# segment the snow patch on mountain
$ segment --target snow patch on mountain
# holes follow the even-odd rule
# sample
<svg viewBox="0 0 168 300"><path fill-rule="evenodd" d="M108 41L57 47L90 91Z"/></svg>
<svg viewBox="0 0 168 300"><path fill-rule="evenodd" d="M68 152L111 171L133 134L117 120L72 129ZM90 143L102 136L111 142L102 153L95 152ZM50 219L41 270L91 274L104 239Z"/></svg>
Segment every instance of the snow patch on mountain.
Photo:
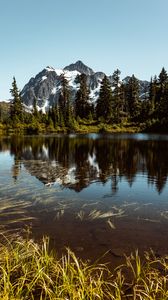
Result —
<svg viewBox="0 0 168 300"><path fill-rule="evenodd" d="M45 68L48 72L52 72L56 70L52 67L48 66Z"/></svg>
<svg viewBox="0 0 168 300"><path fill-rule="evenodd" d="M64 73L62 69L54 69L55 73L59 76L60 76Z"/></svg>
<svg viewBox="0 0 168 300"><path fill-rule="evenodd" d="M99 96L99 94L101 83L99 83L97 87L95 89L91 90L90 94L89 95L90 101L91 103L95 104Z"/></svg>
<svg viewBox="0 0 168 300"><path fill-rule="evenodd" d="M89 102L95 105L99 96L100 89L102 80L104 77L105 73L101 72L95 72L80 61L77 62L68 66L63 69L59 69L48 66L45 68L27 83L24 87L21 93L22 98L24 103L29 109L33 109L34 98L37 100L37 106L38 110L42 110L44 112L49 109L53 105L58 102L61 86L61 76L63 73L67 80L69 85L71 96L71 100L73 101L75 100L76 92L79 88L80 85L76 79L79 74L85 74L87 79L87 84L90 91L89 98L90 98ZM140 96L142 100L148 95L149 87L149 82L139 80ZM123 83L127 84L130 78L128 75L123 81ZM112 76L108 76L110 82L112 85Z"/></svg>
<svg viewBox="0 0 168 300"><path fill-rule="evenodd" d="M54 94L52 95L56 94L57 90L58 90L57 87L54 87L51 92L51 94Z"/></svg>
<svg viewBox="0 0 168 300"><path fill-rule="evenodd" d="M76 80L77 75L79 75L81 74L77 71L64 71L65 78L68 80L68 83L71 88L76 89L77 85Z"/></svg>
<svg viewBox="0 0 168 300"><path fill-rule="evenodd" d="M47 79L47 78L46 74L45 76L42 76L41 82Z"/></svg>
<svg viewBox="0 0 168 300"><path fill-rule="evenodd" d="M37 105L37 109L42 111L42 113L45 113L48 109L50 106L49 102L47 99L42 107L38 107Z"/></svg>

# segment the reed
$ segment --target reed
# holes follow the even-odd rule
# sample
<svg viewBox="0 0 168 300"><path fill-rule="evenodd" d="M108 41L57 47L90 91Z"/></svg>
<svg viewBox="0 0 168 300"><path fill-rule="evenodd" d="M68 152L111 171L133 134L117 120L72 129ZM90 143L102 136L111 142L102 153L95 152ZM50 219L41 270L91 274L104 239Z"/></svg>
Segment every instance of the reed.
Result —
<svg viewBox="0 0 168 300"><path fill-rule="evenodd" d="M46 236L39 245L30 239L24 239L18 236L9 239L3 237L3 241L0 246L0 299L5 300L58 300L91 300L106 299L119 300L126 299L149 300L160 299L164 300L168 299L168 257L156 258L153 252L145 253L145 258L142 262L137 250L135 253L125 257L125 263L117 267L113 272L108 269L107 265L101 264L90 264L79 259L75 255L70 249L66 249L66 254L59 259L54 252L49 250L49 240Z"/></svg>

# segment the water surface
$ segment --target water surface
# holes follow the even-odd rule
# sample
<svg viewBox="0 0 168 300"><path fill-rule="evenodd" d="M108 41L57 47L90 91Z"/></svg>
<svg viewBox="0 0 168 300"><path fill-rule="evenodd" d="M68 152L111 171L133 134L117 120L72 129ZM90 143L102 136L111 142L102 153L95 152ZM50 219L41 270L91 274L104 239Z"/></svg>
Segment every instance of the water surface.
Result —
<svg viewBox="0 0 168 300"><path fill-rule="evenodd" d="M46 234L50 236L52 244L61 253L66 246L72 248L79 256L87 258L96 258L108 251L108 258L121 257L123 252L129 253L137 248L141 251L152 249L159 255L167 253L168 247L168 186L167 182L168 170L168 136L151 134L111 134L105 135L91 134L87 135L28 136L21 137L16 136L0 138L0 233L6 233L23 231L27 226L31 226L33 237L38 238Z"/></svg>

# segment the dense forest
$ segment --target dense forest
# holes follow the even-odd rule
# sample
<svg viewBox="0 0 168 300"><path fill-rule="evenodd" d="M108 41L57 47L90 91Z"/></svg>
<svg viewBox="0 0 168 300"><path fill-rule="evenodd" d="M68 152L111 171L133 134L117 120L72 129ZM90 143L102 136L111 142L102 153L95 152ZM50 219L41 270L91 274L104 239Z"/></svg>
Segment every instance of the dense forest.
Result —
<svg viewBox="0 0 168 300"><path fill-rule="evenodd" d="M51 131L55 132L60 131L79 131L83 129L85 131L105 131L109 129L124 129L129 131L129 128L133 128L137 131L161 131L166 132L168 122L167 118L168 112L168 74L163 67L160 74L151 78L149 88L144 94L143 99L140 98L139 91L139 82L133 74L127 81L121 81L120 76L121 73L118 69L113 72L111 85L106 75L102 80L99 95L96 104L93 104L89 96L90 92L87 83L87 78L85 74L78 75L75 81L79 84L79 88L76 93L75 101L72 101L71 92L68 81L63 73L61 76L61 88L58 102L48 109L45 114L37 109L37 100L35 97L32 112L26 110L21 97L15 78L13 78L12 87L10 91L12 96L12 101L8 108L0 105L0 128L10 130L26 130L30 132Z"/></svg>

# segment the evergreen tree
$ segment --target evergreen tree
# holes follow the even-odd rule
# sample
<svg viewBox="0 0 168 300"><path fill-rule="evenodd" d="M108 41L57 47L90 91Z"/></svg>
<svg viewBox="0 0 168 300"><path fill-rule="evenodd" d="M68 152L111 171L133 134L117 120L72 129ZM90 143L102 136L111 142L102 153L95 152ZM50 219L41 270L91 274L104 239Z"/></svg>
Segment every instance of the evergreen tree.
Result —
<svg viewBox="0 0 168 300"><path fill-rule="evenodd" d="M62 124L65 123L65 124L69 122L69 116L70 98L70 91L69 87L68 80L66 79L64 74L62 74L61 77L60 84L61 82L61 87L60 94L58 102L59 103L60 115L62 116L61 119Z"/></svg>
<svg viewBox="0 0 168 300"><path fill-rule="evenodd" d="M80 85L80 87L76 94L75 103L75 113L76 117L84 118L88 118L90 113L91 107L88 101L89 101L89 94L90 92L87 86L87 76L84 74L80 74L82 75L78 76L78 80Z"/></svg>
<svg viewBox="0 0 168 300"><path fill-rule="evenodd" d="M121 118L123 113L124 107L124 101L123 86L121 85L120 76L121 73L119 69L118 69L116 70L115 70L112 76L113 97L113 107L114 121L117 123L121 121Z"/></svg>
<svg viewBox="0 0 168 300"><path fill-rule="evenodd" d="M163 67L159 75L158 80L158 118L165 118L163 117L167 116L168 111L167 110L167 100L168 102L167 96L167 92L168 76L166 71Z"/></svg>
<svg viewBox="0 0 168 300"><path fill-rule="evenodd" d="M21 98L17 85L15 77L13 77L12 88L10 91L13 98L11 106L11 110L10 114L12 121L16 122L16 123L20 121L23 121L23 111Z"/></svg>
<svg viewBox="0 0 168 300"><path fill-rule="evenodd" d="M144 90L143 96L143 100L141 102L141 112L139 117L139 121L144 122L148 121L149 119L154 117L155 103L155 98L156 94L154 82L152 78L151 78L149 86L144 86L143 92Z"/></svg>
<svg viewBox="0 0 168 300"><path fill-rule="evenodd" d="M99 97L97 101L96 109L96 113L97 119L101 118L102 117L107 121L112 120L113 115L112 108L112 92L110 83L106 75L105 75L102 81L100 90Z"/></svg>
<svg viewBox="0 0 168 300"><path fill-rule="evenodd" d="M125 84L122 82L121 81L120 90L120 119L121 121L123 117L126 118L128 117L128 106L126 102L125 88Z"/></svg>
<svg viewBox="0 0 168 300"><path fill-rule="evenodd" d="M156 77L153 81L153 78L151 78L149 88L149 107L150 105L149 113L150 115L154 113L156 104L156 95L157 85L157 81Z"/></svg>
<svg viewBox="0 0 168 300"><path fill-rule="evenodd" d="M168 77L167 73L164 67L163 67L159 75L159 82L161 86L164 86L164 84Z"/></svg>
<svg viewBox="0 0 168 300"><path fill-rule="evenodd" d="M35 96L33 103L33 114L35 118L39 118L38 117L39 113L38 115L37 104L37 99Z"/></svg>
<svg viewBox="0 0 168 300"><path fill-rule="evenodd" d="M58 104L54 105L53 105L51 109L50 108L51 112L50 115L51 113L51 117L53 124L54 128L56 128L59 122L58 109Z"/></svg>
<svg viewBox="0 0 168 300"><path fill-rule="evenodd" d="M168 124L168 118L167 120L168 116L168 81L167 79L164 85L164 92L162 97L161 106L161 115L165 120Z"/></svg>
<svg viewBox="0 0 168 300"><path fill-rule="evenodd" d="M127 84L125 86L125 96L128 108L129 115L132 120L138 121L138 116L140 115L141 107L141 103L139 97L139 83L137 79L136 79L134 75L131 76Z"/></svg>
<svg viewBox="0 0 168 300"><path fill-rule="evenodd" d="M0 104L0 122L2 122L2 109Z"/></svg>

